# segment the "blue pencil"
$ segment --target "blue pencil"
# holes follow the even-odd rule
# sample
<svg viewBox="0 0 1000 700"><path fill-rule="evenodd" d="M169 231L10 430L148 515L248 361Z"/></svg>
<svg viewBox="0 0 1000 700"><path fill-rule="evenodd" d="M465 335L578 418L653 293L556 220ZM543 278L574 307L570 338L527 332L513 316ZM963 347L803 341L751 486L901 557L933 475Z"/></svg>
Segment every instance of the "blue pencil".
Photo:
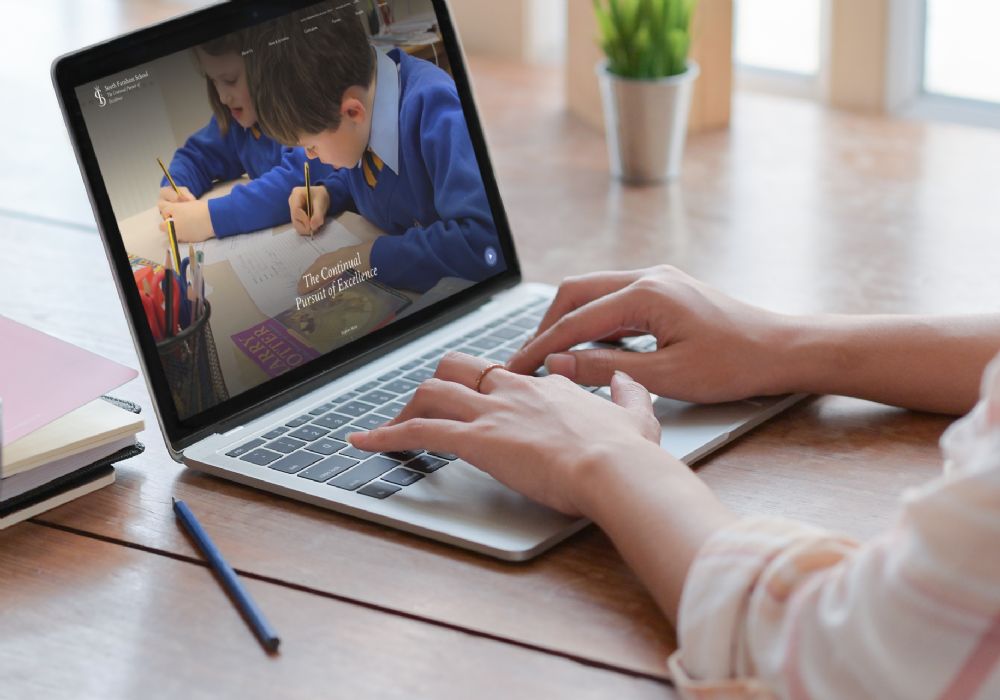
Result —
<svg viewBox="0 0 1000 700"><path fill-rule="evenodd" d="M173 498L173 508L181 523L194 540L197 546L207 559L210 566L218 575L221 582L249 623L261 643L268 652L276 652L281 641L253 600L240 582L234 570L225 560L187 505L183 501Z"/></svg>

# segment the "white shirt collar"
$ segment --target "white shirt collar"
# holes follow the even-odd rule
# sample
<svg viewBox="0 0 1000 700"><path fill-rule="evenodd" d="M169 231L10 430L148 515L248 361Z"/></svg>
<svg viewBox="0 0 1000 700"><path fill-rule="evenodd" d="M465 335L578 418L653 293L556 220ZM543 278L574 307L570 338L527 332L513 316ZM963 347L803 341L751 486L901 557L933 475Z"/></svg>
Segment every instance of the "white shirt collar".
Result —
<svg viewBox="0 0 1000 700"><path fill-rule="evenodd" d="M385 53L376 49L376 77L375 94L373 102L369 148L398 176L399 160L399 100L400 96L399 69L396 63Z"/></svg>

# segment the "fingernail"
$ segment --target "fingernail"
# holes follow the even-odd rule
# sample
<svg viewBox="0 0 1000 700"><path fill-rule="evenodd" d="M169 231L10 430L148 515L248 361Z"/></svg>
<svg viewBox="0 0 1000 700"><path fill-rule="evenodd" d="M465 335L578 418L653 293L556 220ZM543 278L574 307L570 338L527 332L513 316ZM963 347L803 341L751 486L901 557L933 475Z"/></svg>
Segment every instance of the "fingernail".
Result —
<svg viewBox="0 0 1000 700"><path fill-rule="evenodd" d="M633 378L622 370L615 370L614 375L621 381L632 382L636 382Z"/></svg>
<svg viewBox="0 0 1000 700"><path fill-rule="evenodd" d="M544 363L546 368L550 374L558 374L573 380L576 373L576 359L575 355L568 353L561 353L557 354L552 354L547 356Z"/></svg>

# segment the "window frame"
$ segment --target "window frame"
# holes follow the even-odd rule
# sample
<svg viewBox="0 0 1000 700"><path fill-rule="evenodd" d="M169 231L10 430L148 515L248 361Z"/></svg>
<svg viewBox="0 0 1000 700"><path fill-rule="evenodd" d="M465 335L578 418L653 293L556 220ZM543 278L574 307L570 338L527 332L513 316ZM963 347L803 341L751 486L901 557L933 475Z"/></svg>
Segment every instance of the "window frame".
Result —
<svg viewBox="0 0 1000 700"><path fill-rule="evenodd" d="M888 33L885 94L885 108L888 113L911 119L942 121L1000 129L1000 103L928 92L925 87L928 0L888 0Z"/></svg>

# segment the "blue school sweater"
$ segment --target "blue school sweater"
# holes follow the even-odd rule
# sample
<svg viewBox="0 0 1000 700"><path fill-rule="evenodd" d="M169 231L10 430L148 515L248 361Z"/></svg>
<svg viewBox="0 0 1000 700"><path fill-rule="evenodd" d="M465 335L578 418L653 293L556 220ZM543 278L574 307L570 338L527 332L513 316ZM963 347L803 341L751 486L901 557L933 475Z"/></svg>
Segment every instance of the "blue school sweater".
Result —
<svg viewBox="0 0 1000 700"><path fill-rule="evenodd" d="M478 282L505 269L495 226L453 78L435 65L395 49L387 55L399 66L399 147L398 174L384 166L373 190L367 183L361 166L337 170L324 182L330 194L332 213L353 210L390 235L379 237L372 248L370 263L378 270L376 279L389 286L423 292L434 286L441 278L450 276Z"/></svg>
<svg viewBox="0 0 1000 700"><path fill-rule="evenodd" d="M257 131L257 135L233 121L226 135L222 134L214 115L208 124L190 137L182 147L176 151L168 169L178 186L185 186L198 198L211 188L216 181L227 181L239 178L246 172L252 182L235 186L229 195L208 200L209 213L216 236L220 238L281 225L290 222L288 199L293 188L304 185L303 164L307 160L304 149L284 146ZM310 159L311 178L318 181L333 174L333 169L316 159ZM164 177L160 186L170 186Z"/></svg>

